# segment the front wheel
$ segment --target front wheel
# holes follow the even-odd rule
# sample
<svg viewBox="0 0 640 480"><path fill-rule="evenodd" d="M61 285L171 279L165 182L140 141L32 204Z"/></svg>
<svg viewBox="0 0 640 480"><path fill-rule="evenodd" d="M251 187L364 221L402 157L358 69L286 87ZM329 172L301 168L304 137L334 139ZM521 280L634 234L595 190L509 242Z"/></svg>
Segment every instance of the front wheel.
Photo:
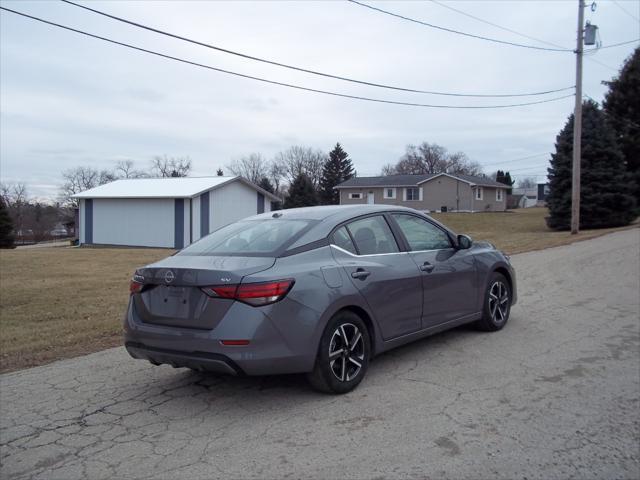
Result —
<svg viewBox="0 0 640 480"><path fill-rule="evenodd" d="M506 324L509 318L511 303L511 291L509 283L504 275L494 272L491 276L486 289L483 310L483 317L475 323L480 330L489 331L496 331L502 329Z"/></svg>
<svg viewBox="0 0 640 480"><path fill-rule="evenodd" d="M344 311L337 314L330 320L322 336L314 369L307 377L312 387L320 392L342 394L353 390L362 380L368 367L371 352L369 333L365 324L359 316L352 312Z"/></svg>

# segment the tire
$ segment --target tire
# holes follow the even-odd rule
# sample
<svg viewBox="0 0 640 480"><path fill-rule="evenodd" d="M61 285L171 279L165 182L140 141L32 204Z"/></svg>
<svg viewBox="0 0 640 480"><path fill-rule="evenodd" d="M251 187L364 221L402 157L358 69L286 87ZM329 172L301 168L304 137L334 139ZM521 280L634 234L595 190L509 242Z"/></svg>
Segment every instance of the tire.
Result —
<svg viewBox="0 0 640 480"><path fill-rule="evenodd" d="M481 319L476 322L477 329L484 331L497 331L502 329L506 324L509 318L512 298L510 285L505 276L497 272L493 272L490 277L489 281L485 290L483 304L483 315Z"/></svg>
<svg viewBox="0 0 640 480"><path fill-rule="evenodd" d="M321 338L314 369L311 373L307 374L307 378L311 386L316 390L324 393L343 394L352 390L361 382L365 375L368 367L371 354L371 344L368 329L360 317L351 311L344 311L336 314L328 323ZM342 345L346 337L349 348L345 350Z"/></svg>

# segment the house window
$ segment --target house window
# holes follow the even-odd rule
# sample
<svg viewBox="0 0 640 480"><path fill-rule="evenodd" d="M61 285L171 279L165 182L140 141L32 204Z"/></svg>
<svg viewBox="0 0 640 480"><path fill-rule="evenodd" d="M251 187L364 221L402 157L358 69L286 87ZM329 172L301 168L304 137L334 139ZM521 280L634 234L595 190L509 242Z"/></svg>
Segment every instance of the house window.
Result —
<svg viewBox="0 0 640 480"><path fill-rule="evenodd" d="M384 191L384 198L387 199L395 199L396 197L396 189L394 188L385 188Z"/></svg>
<svg viewBox="0 0 640 480"><path fill-rule="evenodd" d="M481 187L476 187L475 194L475 199L478 200L483 200L483 188Z"/></svg>
<svg viewBox="0 0 640 480"><path fill-rule="evenodd" d="M349 199L362 199L362 194L360 193L350 193L349 195Z"/></svg>
<svg viewBox="0 0 640 480"><path fill-rule="evenodd" d="M406 193L406 200L409 201L415 201L419 200L419 189L414 187L415 188L407 188L405 189Z"/></svg>
<svg viewBox="0 0 640 480"><path fill-rule="evenodd" d="M497 190L496 188L496 201L498 202L502 202L503 200L503 189L498 188Z"/></svg>

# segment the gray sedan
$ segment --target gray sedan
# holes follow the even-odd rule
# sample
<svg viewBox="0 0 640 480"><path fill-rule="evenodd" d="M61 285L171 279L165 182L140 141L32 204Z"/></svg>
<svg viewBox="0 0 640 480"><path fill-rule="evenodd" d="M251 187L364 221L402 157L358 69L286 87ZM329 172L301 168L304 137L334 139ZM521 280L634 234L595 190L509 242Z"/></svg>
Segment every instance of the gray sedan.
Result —
<svg viewBox="0 0 640 480"><path fill-rule="evenodd" d="M516 278L508 257L487 242L475 242L465 235L457 235L425 214L407 208L375 205L300 208L261 214L221 228L170 257L137 270L131 282L131 294L125 320L125 344L130 356L159 364L237 375L306 373L312 386L323 392L344 393L356 387L364 377L374 355L449 328L472 322L481 330L494 331L504 328L516 298Z"/></svg>

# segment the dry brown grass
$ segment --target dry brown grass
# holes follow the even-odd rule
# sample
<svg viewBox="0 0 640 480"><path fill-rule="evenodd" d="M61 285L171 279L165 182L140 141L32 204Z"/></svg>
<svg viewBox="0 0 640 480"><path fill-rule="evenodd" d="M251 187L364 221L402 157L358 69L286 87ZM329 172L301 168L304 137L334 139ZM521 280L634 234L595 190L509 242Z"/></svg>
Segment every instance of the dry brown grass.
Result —
<svg viewBox="0 0 640 480"><path fill-rule="evenodd" d="M47 363L55 360L84 354L121 344L121 324L128 297L128 283L135 268L170 255L170 250L146 249L38 248L21 250L0 250L0 371L4 372ZM534 208L503 213L483 213L469 214L459 213L435 214L433 216L458 232L466 233L479 240L489 240L508 253L515 253L565 244L602 235L619 229L608 229L582 232L576 237L567 232L550 232L544 224L546 209Z"/></svg>
<svg viewBox="0 0 640 480"><path fill-rule="evenodd" d="M485 240L489 241L508 254L512 254L558 246L592 238L623 229L638 227L638 220L628 227L593 230L584 230L575 236L568 232L559 232L548 230L544 218L548 213L547 208L528 208L505 212L432 214L433 218L441 222L458 233L465 233L478 240Z"/></svg>
<svg viewBox="0 0 640 480"><path fill-rule="evenodd" d="M135 268L160 259L170 254L170 250L148 249L38 248L32 249L0 250L0 371L4 372L47 363L57 359L80 355L121 344L121 323L128 299L128 283Z"/></svg>

